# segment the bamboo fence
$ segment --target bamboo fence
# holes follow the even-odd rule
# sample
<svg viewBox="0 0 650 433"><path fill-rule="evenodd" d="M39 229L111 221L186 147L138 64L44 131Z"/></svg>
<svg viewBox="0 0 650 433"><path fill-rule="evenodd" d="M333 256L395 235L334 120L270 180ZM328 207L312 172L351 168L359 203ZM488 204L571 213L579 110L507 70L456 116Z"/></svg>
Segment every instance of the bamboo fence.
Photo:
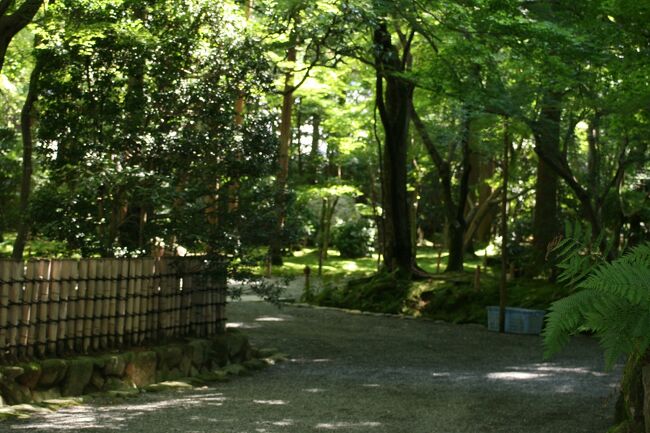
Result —
<svg viewBox="0 0 650 433"><path fill-rule="evenodd" d="M0 363L37 357L61 356L128 347L188 336L207 337L224 332L225 326L226 277L223 266L209 266L203 257L163 257L159 258L56 260L32 260L26 261L0 260Z"/></svg>

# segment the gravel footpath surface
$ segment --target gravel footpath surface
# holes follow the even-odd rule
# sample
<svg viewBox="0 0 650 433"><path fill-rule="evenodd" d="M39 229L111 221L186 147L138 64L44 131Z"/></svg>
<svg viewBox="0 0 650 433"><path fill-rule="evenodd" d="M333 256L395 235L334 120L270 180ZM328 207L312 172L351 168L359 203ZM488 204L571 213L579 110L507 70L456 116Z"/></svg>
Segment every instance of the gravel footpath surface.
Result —
<svg viewBox="0 0 650 433"><path fill-rule="evenodd" d="M476 324L462 326L426 321L352 314L339 311L286 306L281 309L261 302L242 302L229 305L230 324L243 328L257 347L276 347L289 355L290 361L233 381L207 388L159 394L148 394L114 405L86 405L36 417L29 420L0 423L0 432L46 432L69 431L149 433L178 432L250 433L279 432L301 433L330 431L384 433L509 433L604 433L611 423L620 368L611 373L604 372L601 354L594 340L581 337L574 340L563 354L548 362L543 362L540 337L492 334Z"/></svg>

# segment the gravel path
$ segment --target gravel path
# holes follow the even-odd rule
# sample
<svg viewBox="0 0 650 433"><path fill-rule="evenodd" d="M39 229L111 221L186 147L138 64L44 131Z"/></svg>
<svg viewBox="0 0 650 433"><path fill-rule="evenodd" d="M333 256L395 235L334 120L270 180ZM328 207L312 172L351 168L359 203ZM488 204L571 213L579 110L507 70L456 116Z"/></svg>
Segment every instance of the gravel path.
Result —
<svg viewBox="0 0 650 433"><path fill-rule="evenodd" d="M243 302L229 305L230 324L245 329L257 347L276 347L290 355L290 361L255 374L212 387L169 394L147 394L119 405L87 405L21 421L0 424L2 433L25 431L32 433L66 431L150 433L176 432L253 433L276 432L299 433L336 431L382 433L540 433L545 432L604 433L610 424L620 371L604 373L601 353L595 342L587 338L576 338L565 353L549 362L542 362L540 338L527 336L500 335L475 325L461 326L423 321L345 313L338 311L290 306L281 309L259 302Z"/></svg>

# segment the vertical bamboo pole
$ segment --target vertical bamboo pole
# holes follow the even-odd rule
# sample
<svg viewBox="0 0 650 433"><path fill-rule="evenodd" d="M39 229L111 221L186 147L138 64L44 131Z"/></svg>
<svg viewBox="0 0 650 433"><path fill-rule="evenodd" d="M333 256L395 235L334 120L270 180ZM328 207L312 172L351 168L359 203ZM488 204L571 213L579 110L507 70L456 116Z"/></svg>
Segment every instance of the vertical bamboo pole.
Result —
<svg viewBox="0 0 650 433"><path fill-rule="evenodd" d="M152 327L152 339L157 340L161 338L160 323L161 296L160 262L160 258L156 258L154 266L153 291L153 296L152 315L151 319Z"/></svg>
<svg viewBox="0 0 650 433"><path fill-rule="evenodd" d="M182 296L181 277L178 258L174 258L172 263L171 270L174 275L171 279L171 285L173 296L173 313L172 317L173 321L172 330L174 336L179 336L182 334L181 329L182 303Z"/></svg>
<svg viewBox="0 0 650 433"><path fill-rule="evenodd" d="M152 276L154 263L154 259L150 258L142 258L142 269L140 274L142 278L141 298L140 325L139 323L140 333L140 342L141 342L149 338L149 322L151 306L152 282Z"/></svg>
<svg viewBox="0 0 650 433"><path fill-rule="evenodd" d="M20 316L21 317L20 324L20 328L18 331L18 357L25 358L29 356L28 353L29 329L32 312L32 293L33 283L30 282L30 277L27 273L26 264L22 262L23 271L25 272L25 277L23 283L23 289Z"/></svg>
<svg viewBox="0 0 650 433"><path fill-rule="evenodd" d="M169 316L168 275L167 277L168 270L167 266L168 262L165 257L161 257L159 260L158 266L160 282L160 292L159 321L159 326L161 330L161 337L166 338L169 334Z"/></svg>
<svg viewBox="0 0 650 433"><path fill-rule="evenodd" d="M24 276L24 264L22 260L18 261L13 260L11 263L11 285L9 291L9 343L11 357L14 358L18 356L18 328L20 325L20 314L22 310L20 303L22 296Z"/></svg>
<svg viewBox="0 0 650 433"><path fill-rule="evenodd" d="M78 317L78 291L79 269L79 262L76 260L69 260L68 283L67 283L69 292L68 311L68 317L66 325L66 342L65 347L67 352L71 353L75 353L75 347L76 333L75 328Z"/></svg>
<svg viewBox="0 0 650 433"><path fill-rule="evenodd" d="M129 268L127 290L126 316L125 329L125 340L127 344L131 345L133 342L134 318L135 296L135 279L137 270L136 269L136 259L129 259Z"/></svg>
<svg viewBox="0 0 650 433"><path fill-rule="evenodd" d="M11 272L11 262L7 260L2 260L0 263L0 362L4 357L6 352L9 348L8 339L9 329L9 295L11 284L12 275Z"/></svg>
<svg viewBox="0 0 650 433"><path fill-rule="evenodd" d="M112 271L111 266L112 266L111 259L102 259L101 262L102 266L101 281L101 297L102 301L101 316L101 334L100 345L101 349L105 349L109 347L109 335L112 334L110 330L111 312L110 313L111 302L110 298L112 281L110 279Z"/></svg>
<svg viewBox="0 0 650 433"><path fill-rule="evenodd" d="M89 259L87 265L88 265L87 272L86 309L84 330L83 351L85 353L89 352L94 347L94 343L95 317L96 312L95 307L95 297L97 282L97 259Z"/></svg>
<svg viewBox="0 0 650 433"><path fill-rule="evenodd" d="M57 351L58 329L60 312L61 279L62 262L59 260L52 260L50 263L50 293L48 307L48 321L47 344L47 354L52 355L56 355Z"/></svg>
<svg viewBox="0 0 650 433"><path fill-rule="evenodd" d="M48 308L50 297L50 285L49 281L50 275L50 261L46 260L39 260L37 273L39 298L38 313L37 343L36 352L38 356L43 357L46 352L48 317Z"/></svg>
<svg viewBox="0 0 650 433"><path fill-rule="evenodd" d="M97 280L95 299L95 311L96 323L94 330L96 331L93 346L95 350L100 350L105 349L108 345L108 311L109 305L107 297L107 289L106 272L107 264L106 259L99 259L97 262Z"/></svg>
<svg viewBox="0 0 650 433"><path fill-rule="evenodd" d="M119 269L118 292L118 313L117 326L118 344L121 348L124 344L126 317L127 293L128 291L129 259L121 259L119 263L120 271Z"/></svg>
<svg viewBox="0 0 650 433"><path fill-rule="evenodd" d="M38 329L37 326L38 322L39 296L38 284L36 282L39 275L39 262L37 261L29 260L26 265L25 287L24 300L29 303L29 317L27 318L28 324L27 330L26 355L28 358L32 358L35 354Z"/></svg>
<svg viewBox="0 0 650 433"><path fill-rule="evenodd" d="M109 304L108 343L110 347L117 347L119 338L117 329L118 315L119 314L118 307L118 297L119 285L118 283L122 260L118 259L110 259L108 267L111 271L106 275L109 279Z"/></svg>
<svg viewBox="0 0 650 433"><path fill-rule="evenodd" d="M76 266L76 262L72 260L63 260L59 262L61 267L60 276L60 295L58 328L57 333L56 351L60 356L67 348L67 344L69 336L67 333L68 328L68 324L74 322L74 313L71 307L70 297L72 281L71 279L73 266Z"/></svg>
<svg viewBox="0 0 650 433"><path fill-rule="evenodd" d="M143 264L143 258L132 259L135 263L135 268L133 277L134 281L134 289L133 332L132 340L134 344L138 344L141 342L140 321L142 314L141 308L143 303L142 298L143 280L142 282Z"/></svg>
<svg viewBox="0 0 650 433"><path fill-rule="evenodd" d="M88 283L89 261L88 259L84 259L79 262L78 273L77 302L77 319L75 325L75 336L74 347L77 352L85 352L84 347L84 340L86 320L87 310L87 291Z"/></svg>

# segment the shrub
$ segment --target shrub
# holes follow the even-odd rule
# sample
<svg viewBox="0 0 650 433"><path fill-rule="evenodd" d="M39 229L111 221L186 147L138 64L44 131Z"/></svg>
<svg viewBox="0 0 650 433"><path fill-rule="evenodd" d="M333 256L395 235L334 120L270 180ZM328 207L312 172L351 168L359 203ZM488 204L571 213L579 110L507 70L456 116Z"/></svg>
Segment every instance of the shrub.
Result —
<svg viewBox="0 0 650 433"><path fill-rule="evenodd" d="M359 258L367 256L371 250L372 242L372 232L368 224L367 220L363 219L348 222L334 229L333 236L333 244L339 251L342 258Z"/></svg>

